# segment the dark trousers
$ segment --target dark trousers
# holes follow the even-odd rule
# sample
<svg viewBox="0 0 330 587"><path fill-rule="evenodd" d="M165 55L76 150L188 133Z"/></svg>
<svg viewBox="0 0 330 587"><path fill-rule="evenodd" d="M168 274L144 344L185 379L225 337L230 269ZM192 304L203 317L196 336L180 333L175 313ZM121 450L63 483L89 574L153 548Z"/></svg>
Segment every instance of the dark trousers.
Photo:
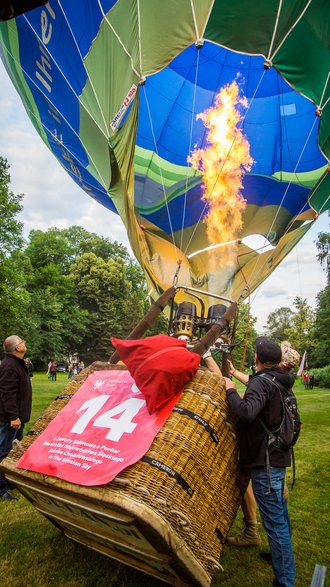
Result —
<svg viewBox="0 0 330 587"><path fill-rule="evenodd" d="M6 457L12 448L12 444L13 440L17 437L17 430L12 428L9 423L0 423L0 462ZM0 472L0 496L10 489L10 485L2 472Z"/></svg>

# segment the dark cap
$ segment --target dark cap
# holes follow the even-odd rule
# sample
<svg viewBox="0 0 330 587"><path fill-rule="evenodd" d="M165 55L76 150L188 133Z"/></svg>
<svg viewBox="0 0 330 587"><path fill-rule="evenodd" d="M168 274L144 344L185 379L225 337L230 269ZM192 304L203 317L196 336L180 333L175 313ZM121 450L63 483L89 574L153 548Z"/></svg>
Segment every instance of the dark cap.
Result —
<svg viewBox="0 0 330 587"><path fill-rule="evenodd" d="M257 356L261 363L274 365L280 363L282 355L280 346L275 343L266 337L262 336L256 339L256 352Z"/></svg>

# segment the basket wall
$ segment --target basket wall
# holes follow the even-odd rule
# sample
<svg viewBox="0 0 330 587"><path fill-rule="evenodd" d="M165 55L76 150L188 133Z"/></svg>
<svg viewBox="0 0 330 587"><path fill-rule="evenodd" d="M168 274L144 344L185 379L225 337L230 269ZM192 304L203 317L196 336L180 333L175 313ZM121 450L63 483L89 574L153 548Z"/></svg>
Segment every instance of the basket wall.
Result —
<svg viewBox="0 0 330 587"><path fill-rule="evenodd" d="M22 454L20 450L11 452L1 465L6 475L34 505L73 539L157 577L173 585L210 585L214 573L218 568L224 540L232 524L241 501L241 493L238 482L237 447L234 422L229 415L224 380L204 369L200 369L192 382L187 385L172 413L156 437L145 457L132 466L127 468L108 485L95 487L83 487L40 474L15 468L15 464ZM94 363L67 385L63 393L55 399L22 442L23 452L65 405L90 374L96 369L125 368L101 363Z"/></svg>

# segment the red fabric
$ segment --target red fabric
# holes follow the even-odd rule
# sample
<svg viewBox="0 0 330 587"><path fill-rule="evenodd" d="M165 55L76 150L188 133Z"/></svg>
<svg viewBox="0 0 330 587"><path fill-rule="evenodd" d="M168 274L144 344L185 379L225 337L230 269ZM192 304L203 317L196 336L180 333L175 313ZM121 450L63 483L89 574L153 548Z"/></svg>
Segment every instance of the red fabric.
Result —
<svg viewBox="0 0 330 587"><path fill-rule="evenodd" d="M123 340L112 337L111 342L118 352L121 359L126 365L136 384L145 397L149 413L151 414L184 388L185 384L193 378L200 364L200 356L187 350L185 341L162 334L139 340Z"/></svg>
<svg viewBox="0 0 330 587"><path fill-rule="evenodd" d="M138 390L134 381L128 371L113 370L109 371L94 371L65 406L25 452L16 465L17 467L41 473L84 486L94 486L106 484L116 477L122 470L138 461L149 449L155 437L168 418L178 398L176 396L153 415L149 415L143 394Z"/></svg>

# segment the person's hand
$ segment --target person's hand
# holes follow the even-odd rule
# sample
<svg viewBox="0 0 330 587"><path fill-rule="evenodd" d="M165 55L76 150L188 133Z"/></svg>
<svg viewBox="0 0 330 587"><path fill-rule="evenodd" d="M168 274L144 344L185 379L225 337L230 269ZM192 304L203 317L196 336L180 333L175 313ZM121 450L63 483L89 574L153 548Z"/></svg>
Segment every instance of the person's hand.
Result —
<svg viewBox="0 0 330 587"><path fill-rule="evenodd" d="M22 428L21 427L21 422L20 418L16 418L16 419L10 421L10 424L11 428L18 429Z"/></svg>
<svg viewBox="0 0 330 587"><path fill-rule="evenodd" d="M236 384L230 379L226 377L224 377L224 378L226 385L226 390L231 389L237 389Z"/></svg>
<svg viewBox="0 0 330 587"><path fill-rule="evenodd" d="M223 363L222 361L223 366L228 374L231 375L232 375L235 370L235 369L228 353L225 353L223 356Z"/></svg>
<svg viewBox="0 0 330 587"><path fill-rule="evenodd" d="M227 363L228 369L229 374L232 375L235 370L235 366L234 368L233 364L230 359L227 359Z"/></svg>

